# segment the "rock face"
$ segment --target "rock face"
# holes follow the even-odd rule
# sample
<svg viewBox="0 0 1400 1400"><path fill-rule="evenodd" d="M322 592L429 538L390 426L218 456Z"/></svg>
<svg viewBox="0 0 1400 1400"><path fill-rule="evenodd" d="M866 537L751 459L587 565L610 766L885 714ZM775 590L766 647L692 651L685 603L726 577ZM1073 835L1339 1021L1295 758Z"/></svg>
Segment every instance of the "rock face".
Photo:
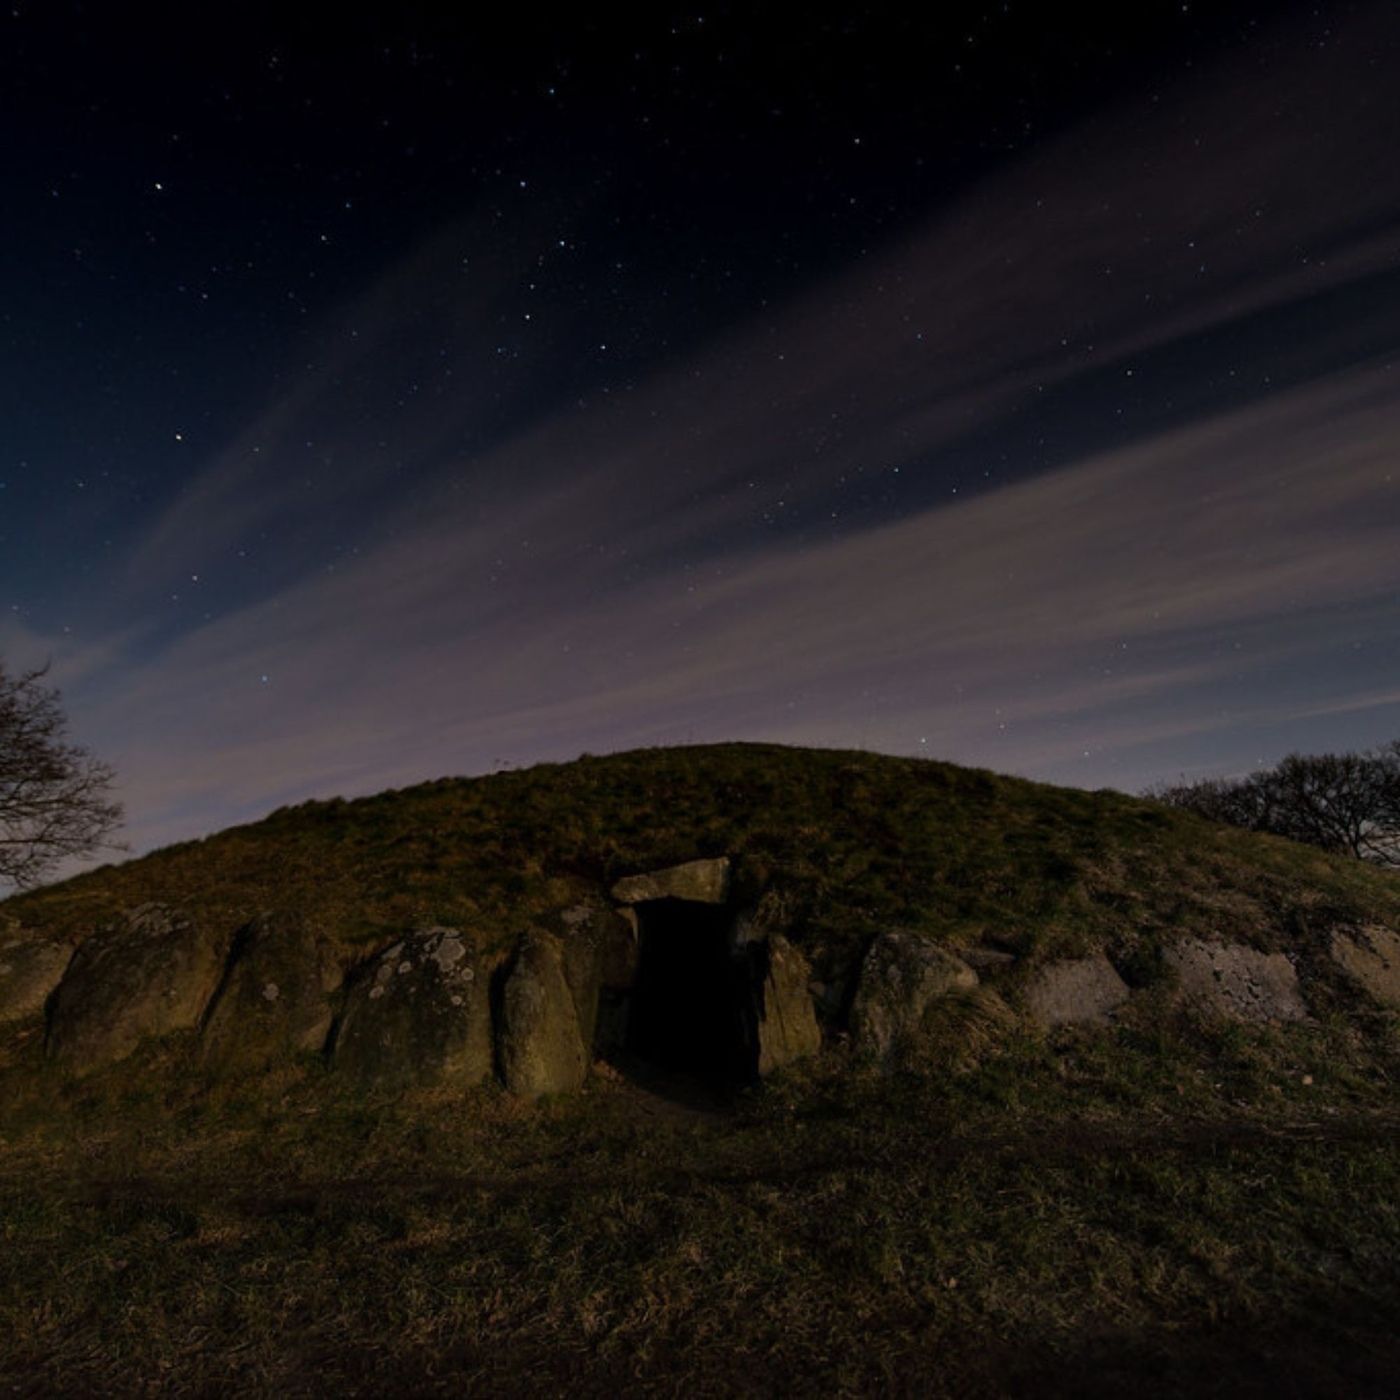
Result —
<svg viewBox="0 0 1400 1400"><path fill-rule="evenodd" d="M326 949L300 922L263 915L236 939L233 961L203 1029L203 1054L206 1063L227 1070L256 1070L300 1052L316 1052L324 1047L333 1017L330 996L340 977Z"/></svg>
<svg viewBox="0 0 1400 1400"><path fill-rule="evenodd" d="M761 992L761 1012L758 1023L757 1073L765 1076L784 1065L816 1053L821 1047L821 1036L810 991L811 969L805 957L778 933L766 939L768 965Z"/></svg>
<svg viewBox="0 0 1400 1400"><path fill-rule="evenodd" d="M389 1089L446 1082L470 1086L489 1076L492 1068L488 974L462 934L454 929L430 928L408 935L379 954L364 977L357 978L349 989L334 1046L335 1067L376 1088Z"/></svg>
<svg viewBox="0 0 1400 1400"><path fill-rule="evenodd" d="M200 929L178 911L152 903L129 912L125 918L94 933L78 947L53 996L48 1039L49 1056L75 1072L82 1074L126 1057L144 1038L195 1027L221 979L227 940Z"/></svg>
<svg viewBox="0 0 1400 1400"><path fill-rule="evenodd" d="M1040 969L1025 990L1026 1007L1034 1020L1047 1027L1073 1023L1107 1023L1114 1011L1129 999L1129 989L1107 958L1101 954L1091 957L1053 962Z"/></svg>
<svg viewBox="0 0 1400 1400"><path fill-rule="evenodd" d="M979 984L976 972L963 961L913 931L890 931L876 937L863 962L851 1014L851 1030L861 1051L886 1060L906 1043L917 1041L926 1012L937 1000L954 992L971 990Z"/></svg>
<svg viewBox="0 0 1400 1400"><path fill-rule="evenodd" d="M572 996L564 971L564 949L559 939L542 931L527 935L504 985L497 1042L502 1077L509 1092L527 1098L570 1091L582 1085L589 1063Z"/></svg>
<svg viewBox="0 0 1400 1400"><path fill-rule="evenodd" d="M612 896L619 904L630 904L669 898L722 905L728 899L730 878L730 860L726 857L693 861L656 871L623 878L613 886Z"/></svg>
<svg viewBox="0 0 1400 1400"><path fill-rule="evenodd" d="M1382 926L1369 926L1357 929L1333 932L1330 949L1331 957L1352 980L1376 1000L1391 1006L1400 1006L1400 933ZM5 957L0 950L0 962Z"/></svg>
<svg viewBox="0 0 1400 1400"><path fill-rule="evenodd" d="M1166 964L1176 972L1183 1001L1199 1010L1231 1019L1254 1022L1297 1021L1307 1017L1294 968L1284 954L1264 954L1246 946L1212 943L1189 938L1165 949Z"/></svg>
<svg viewBox="0 0 1400 1400"><path fill-rule="evenodd" d="M58 984L72 956L73 949L68 945L21 934L17 929L0 926L0 1024L23 1020L41 1013L50 994Z"/></svg>

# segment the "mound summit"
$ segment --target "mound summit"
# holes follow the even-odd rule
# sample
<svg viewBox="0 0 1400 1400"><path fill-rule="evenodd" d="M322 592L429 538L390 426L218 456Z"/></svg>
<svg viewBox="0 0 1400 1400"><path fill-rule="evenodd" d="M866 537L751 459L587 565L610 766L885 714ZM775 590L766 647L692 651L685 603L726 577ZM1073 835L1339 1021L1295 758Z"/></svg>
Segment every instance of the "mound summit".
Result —
<svg viewBox="0 0 1400 1400"><path fill-rule="evenodd" d="M368 1093L497 1082L526 1099L580 1088L595 1066L736 1087L826 1049L887 1068L953 1061L965 1050L1019 1029L1194 1016L1268 1024L1345 1014L1363 1028L1400 1002L1400 877L1277 839L1229 829L1116 792L1060 789L932 761L741 744L638 751L283 809L264 819L0 904L0 1025L18 1060L62 1076L89 1077L146 1054L160 1074L258 1075L310 1055Z"/></svg>

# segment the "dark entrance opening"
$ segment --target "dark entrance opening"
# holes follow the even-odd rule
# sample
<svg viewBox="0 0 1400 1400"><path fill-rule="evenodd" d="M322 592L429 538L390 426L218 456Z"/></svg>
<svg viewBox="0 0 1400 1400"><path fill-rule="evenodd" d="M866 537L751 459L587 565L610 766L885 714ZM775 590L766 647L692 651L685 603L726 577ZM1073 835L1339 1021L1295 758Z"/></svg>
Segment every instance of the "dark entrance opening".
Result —
<svg viewBox="0 0 1400 1400"><path fill-rule="evenodd" d="M732 948L733 912L721 906L664 898L635 905L639 923L639 961L627 1018L626 1046L629 1056L655 1071L719 1088L734 1087L749 1082L756 1075L758 1010L752 969L745 949Z"/></svg>

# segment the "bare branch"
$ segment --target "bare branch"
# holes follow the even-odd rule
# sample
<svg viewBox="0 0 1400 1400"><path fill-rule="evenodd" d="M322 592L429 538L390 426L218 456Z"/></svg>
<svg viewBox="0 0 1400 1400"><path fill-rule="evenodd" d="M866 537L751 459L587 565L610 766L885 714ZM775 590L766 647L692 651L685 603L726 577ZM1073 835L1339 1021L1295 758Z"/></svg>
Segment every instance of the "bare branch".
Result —
<svg viewBox="0 0 1400 1400"><path fill-rule="evenodd" d="M10 675L0 661L0 886L23 888L39 883L65 859L86 855L100 849L117 849L108 839L120 824L123 810L110 794L115 777L111 769L82 748L67 741L67 723L56 692L42 684L48 667Z"/></svg>

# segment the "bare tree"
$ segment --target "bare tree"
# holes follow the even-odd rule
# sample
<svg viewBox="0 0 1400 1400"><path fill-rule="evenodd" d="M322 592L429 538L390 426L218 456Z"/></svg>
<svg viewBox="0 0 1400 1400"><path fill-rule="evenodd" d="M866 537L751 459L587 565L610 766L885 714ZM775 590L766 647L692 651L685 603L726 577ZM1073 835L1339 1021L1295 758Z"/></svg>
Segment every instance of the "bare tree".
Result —
<svg viewBox="0 0 1400 1400"><path fill-rule="evenodd" d="M1190 783L1183 782L1149 789L1144 795L1169 805L1191 811L1206 818L1251 830L1268 831L1273 829L1266 793L1260 784L1253 777L1244 779L1205 779Z"/></svg>
<svg viewBox="0 0 1400 1400"><path fill-rule="evenodd" d="M1275 767L1240 779L1211 779L1153 789L1147 795L1214 820L1287 837L1334 852L1347 854L1379 864L1400 867L1400 740L1381 749L1364 753L1289 755Z"/></svg>
<svg viewBox="0 0 1400 1400"><path fill-rule="evenodd" d="M104 847L111 848L107 839L121 823L122 809L112 796L113 770L67 739L67 722L56 691L42 684L48 667L9 675L0 661L0 887L26 888L38 883L66 858L86 855Z"/></svg>

